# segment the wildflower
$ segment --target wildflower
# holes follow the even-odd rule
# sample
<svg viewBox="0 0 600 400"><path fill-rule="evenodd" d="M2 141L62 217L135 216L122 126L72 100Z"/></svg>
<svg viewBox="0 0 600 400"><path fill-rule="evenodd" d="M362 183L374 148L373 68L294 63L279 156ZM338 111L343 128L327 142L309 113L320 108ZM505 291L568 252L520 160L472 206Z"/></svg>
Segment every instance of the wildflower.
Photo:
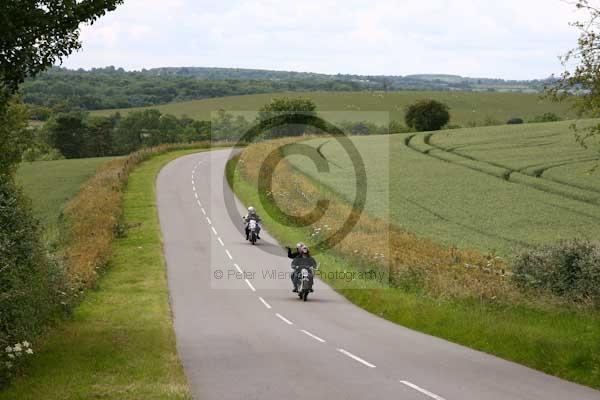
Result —
<svg viewBox="0 0 600 400"><path fill-rule="evenodd" d="M26 351L27 354L33 354L33 350L30 348L29 347Z"/></svg>
<svg viewBox="0 0 600 400"><path fill-rule="evenodd" d="M22 348L20 343L18 343L14 345L14 350L15 352L19 352L22 351Z"/></svg>
<svg viewBox="0 0 600 400"><path fill-rule="evenodd" d="M23 347L27 348L30 347L30 343L27 341L23 341L22 343Z"/></svg>
<svg viewBox="0 0 600 400"><path fill-rule="evenodd" d="M8 353L8 358L13 359L15 358L15 355L11 353L9 355Z"/></svg>
<svg viewBox="0 0 600 400"><path fill-rule="evenodd" d="M7 353L11 353L13 351L12 347L8 346L5 348L5 350Z"/></svg>

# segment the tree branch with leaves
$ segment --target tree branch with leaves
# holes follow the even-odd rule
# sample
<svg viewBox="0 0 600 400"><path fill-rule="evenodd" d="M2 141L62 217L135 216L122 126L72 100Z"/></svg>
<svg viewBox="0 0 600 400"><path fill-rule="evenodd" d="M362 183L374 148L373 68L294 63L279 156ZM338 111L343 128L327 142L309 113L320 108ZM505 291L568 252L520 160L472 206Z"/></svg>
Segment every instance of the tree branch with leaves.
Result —
<svg viewBox="0 0 600 400"><path fill-rule="evenodd" d="M553 85L547 89L550 96L559 101L568 98L575 98L574 104L579 116L591 117L595 118L600 117L600 4L590 0L578 0L571 2L577 10L585 12L587 16L584 20L571 23L580 33L577 43L577 47L569 51L560 58L565 70ZM583 129L578 129L573 125L576 135L577 141L586 148L598 144L598 138L600 134L600 123L589 128Z"/></svg>

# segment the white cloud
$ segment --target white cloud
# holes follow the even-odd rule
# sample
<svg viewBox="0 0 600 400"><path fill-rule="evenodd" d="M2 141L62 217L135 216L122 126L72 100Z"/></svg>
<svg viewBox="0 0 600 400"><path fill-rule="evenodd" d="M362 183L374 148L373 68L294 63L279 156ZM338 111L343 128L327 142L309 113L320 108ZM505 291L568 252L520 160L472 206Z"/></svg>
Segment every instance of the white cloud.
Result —
<svg viewBox="0 0 600 400"><path fill-rule="evenodd" d="M229 0L220 2L185 0L126 0L125 4L92 25L82 28L83 50L66 60L65 66L87 68L95 66L114 65L132 69L172 65L238 67L299 70L331 73L402 74L435 72L510 78L531 78L544 77L561 70L557 57L576 44L577 33L567 23L576 19L573 7L561 0L506 0L499 2L484 0L345 0L307 0L294 2L270 0Z"/></svg>

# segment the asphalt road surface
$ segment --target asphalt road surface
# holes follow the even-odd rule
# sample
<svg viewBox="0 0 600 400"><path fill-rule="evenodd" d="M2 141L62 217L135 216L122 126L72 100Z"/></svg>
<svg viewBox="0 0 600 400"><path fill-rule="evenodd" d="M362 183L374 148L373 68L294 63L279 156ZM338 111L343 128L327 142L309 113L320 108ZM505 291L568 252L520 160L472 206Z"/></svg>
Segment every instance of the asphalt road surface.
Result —
<svg viewBox="0 0 600 400"><path fill-rule="evenodd" d="M225 208L226 199L233 199L224 177L224 167L231 150L220 150L186 156L172 161L160 172L157 183L157 196L178 349L195 398L202 399L307 399L506 400L568 400L600 399L600 392L553 377L516 364L393 324L353 305L320 281L315 282L315 292L303 303L292 292L288 274L290 263L280 245L264 230L258 246L251 246L241 234L242 221ZM237 201L239 212L243 216L244 207ZM282 273L273 277L272 270Z"/></svg>

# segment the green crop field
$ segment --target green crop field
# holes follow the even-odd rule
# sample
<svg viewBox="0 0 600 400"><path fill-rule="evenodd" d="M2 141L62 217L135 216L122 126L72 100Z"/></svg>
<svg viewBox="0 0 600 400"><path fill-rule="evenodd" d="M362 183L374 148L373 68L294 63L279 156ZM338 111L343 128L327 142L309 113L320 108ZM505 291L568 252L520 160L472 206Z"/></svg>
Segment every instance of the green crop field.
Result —
<svg viewBox="0 0 600 400"><path fill-rule="evenodd" d="M527 245L546 243L574 237L600 238L600 171L590 172L600 157L597 149L584 149L577 144L569 122L560 122L452 130L424 133L356 137L352 139L365 163L367 176L367 194L366 212L385 218L410 231L447 245L497 252L506 255ZM290 156L290 160L298 169L333 189L348 199L353 199L356 185L351 162L335 140L317 139L303 143L320 146L321 153L329 161L330 173L319 173L308 157ZM594 122L588 120L579 122L582 127Z"/></svg>
<svg viewBox="0 0 600 400"><path fill-rule="evenodd" d="M21 164L17 172L17 181L23 188L25 195L31 200L35 216L39 219L44 227L48 230L53 230L66 203L76 194L83 183L94 174L99 166L112 158L88 158L67 160L27 162Z"/></svg>
<svg viewBox="0 0 600 400"><path fill-rule="evenodd" d="M547 112L553 112L565 118L570 118L574 115L568 103L556 103L541 98L536 94L506 93L435 92L418 91L385 92L312 92L300 93L296 92L233 96L182 102L150 107L158 109L162 112L180 116L185 115L198 119L209 120L212 113L220 109L232 111L255 111L274 97L285 96L304 96L312 98L320 111L340 111L344 112L337 120L367 120L380 123L387 122L383 115L375 115L367 119L362 112L379 111L389 112L389 119L401 121L403 117L403 111L406 106L421 98L434 98L449 105L452 117L451 123L466 126L471 122L482 126L484 119L492 119L504 124L510 117L520 117L527 120ZM130 108L132 109L103 110L91 112L96 115L109 115L117 111L124 114L132 110L139 110L144 108Z"/></svg>

